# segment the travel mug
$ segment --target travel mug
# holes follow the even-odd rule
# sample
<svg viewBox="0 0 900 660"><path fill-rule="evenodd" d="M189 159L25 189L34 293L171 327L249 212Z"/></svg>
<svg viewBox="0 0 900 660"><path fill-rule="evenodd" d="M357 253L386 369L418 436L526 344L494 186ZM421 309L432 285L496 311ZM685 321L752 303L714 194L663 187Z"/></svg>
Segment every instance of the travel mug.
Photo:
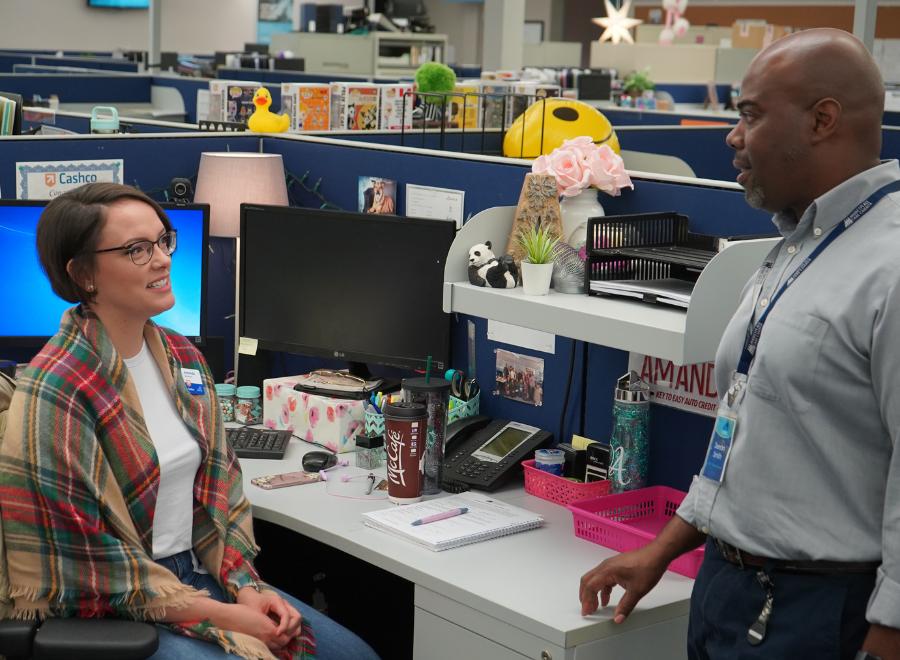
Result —
<svg viewBox="0 0 900 660"><path fill-rule="evenodd" d="M442 470L449 390L451 383L444 378L431 378L418 377L402 379L403 401L425 404L427 412L427 436L425 442L425 453L423 493L429 495L441 492Z"/></svg>
<svg viewBox="0 0 900 660"><path fill-rule="evenodd" d="M631 371L617 380L613 410L613 430L610 442L610 464L608 473L612 492L617 493L646 487L649 468L649 385L643 381L635 371Z"/></svg>
<svg viewBox="0 0 900 660"><path fill-rule="evenodd" d="M427 415L425 405L418 403L399 402L391 404L386 404L383 409L385 424L384 438L387 462L386 468L388 485L388 496L391 501L401 504L419 502L422 498L424 455L424 445L427 427L426 423Z"/></svg>

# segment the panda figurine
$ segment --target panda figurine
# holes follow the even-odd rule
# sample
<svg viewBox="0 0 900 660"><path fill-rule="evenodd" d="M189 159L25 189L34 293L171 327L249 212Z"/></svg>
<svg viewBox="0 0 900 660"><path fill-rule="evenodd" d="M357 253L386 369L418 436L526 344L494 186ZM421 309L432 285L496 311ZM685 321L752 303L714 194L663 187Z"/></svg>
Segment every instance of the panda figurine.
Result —
<svg viewBox="0 0 900 660"><path fill-rule="evenodd" d="M497 258L491 250L491 241L480 244L476 244L469 249L469 256L468 277L471 284L479 286L488 286L494 288L513 288L517 286L518 274L518 269L512 257L507 254Z"/></svg>

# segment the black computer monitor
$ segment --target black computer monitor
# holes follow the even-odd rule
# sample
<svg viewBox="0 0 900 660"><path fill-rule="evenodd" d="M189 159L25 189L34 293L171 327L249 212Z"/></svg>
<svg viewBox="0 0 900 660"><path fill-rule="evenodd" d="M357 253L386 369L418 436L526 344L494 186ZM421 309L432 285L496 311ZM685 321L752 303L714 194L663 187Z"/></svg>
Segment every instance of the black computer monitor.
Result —
<svg viewBox="0 0 900 660"><path fill-rule="evenodd" d="M366 375L366 363L410 369L424 369L430 354L433 368L442 373L449 363L450 343L450 316L441 310L445 260L455 233L455 222L314 209L242 204L241 214L239 306L239 335L258 340L259 348L348 361L354 374Z"/></svg>
<svg viewBox="0 0 900 660"><path fill-rule="evenodd" d="M0 345L39 346L58 330L63 311L72 306L54 293L38 259L36 244L36 229L40 215L48 202L44 200L0 200L0 280L6 283L0 294ZM173 308L154 318L156 322L197 341L205 335L205 298L209 228L209 206L205 204L178 205L162 204L178 236L177 250L172 259L170 279L176 302Z"/></svg>
<svg viewBox="0 0 900 660"><path fill-rule="evenodd" d="M300 71L305 71L305 62L304 58L282 58L280 57L273 60L275 70Z"/></svg>
<svg viewBox="0 0 900 660"><path fill-rule="evenodd" d="M428 12L422 0L372 0L372 9L374 12L381 13L391 18L410 18L423 16Z"/></svg>
<svg viewBox="0 0 900 660"><path fill-rule="evenodd" d="M23 110L24 104L24 97L20 94L8 92L0 92L0 96L14 101L16 105L14 112L10 133L12 135L18 135L22 133Z"/></svg>
<svg viewBox="0 0 900 660"><path fill-rule="evenodd" d="M251 54L255 53L260 54L269 54L269 45L264 43L244 43L244 53Z"/></svg>

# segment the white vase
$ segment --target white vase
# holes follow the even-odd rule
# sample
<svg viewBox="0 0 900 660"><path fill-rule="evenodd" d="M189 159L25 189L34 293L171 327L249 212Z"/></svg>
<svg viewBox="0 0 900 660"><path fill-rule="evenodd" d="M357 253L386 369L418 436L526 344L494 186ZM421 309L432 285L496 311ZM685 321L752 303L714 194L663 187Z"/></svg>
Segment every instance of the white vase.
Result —
<svg viewBox="0 0 900 660"><path fill-rule="evenodd" d="M563 197L560 206L563 231L563 240L579 251L586 242L587 226L588 218L606 215L598 199L598 190L590 186L577 195L570 197Z"/></svg>
<svg viewBox="0 0 900 660"><path fill-rule="evenodd" d="M553 272L553 262L542 264L535 264L525 261L520 262L523 288L525 294L530 295L547 295L549 292L550 284Z"/></svg>

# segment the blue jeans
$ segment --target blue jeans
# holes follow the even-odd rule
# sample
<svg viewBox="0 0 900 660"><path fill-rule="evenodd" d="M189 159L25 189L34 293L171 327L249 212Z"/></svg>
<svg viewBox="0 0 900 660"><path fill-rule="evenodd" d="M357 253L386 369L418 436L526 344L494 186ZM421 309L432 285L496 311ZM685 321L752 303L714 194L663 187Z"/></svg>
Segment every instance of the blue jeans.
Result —
<svg viewBox="0 0 900 660"><path fill-rule="evenodd" d="M322 660L378 660L377 654L358 636L308 605L279 590L274 590L292 605L312 627L317 644L316 657ZM156 625L159 636L159 648L150 660L219 660L238 657L227 653L216 644L202 640L190 638L174 633L164 626ZM195 588L208 590L212 598L221 602L228 602L218 584L211 575L194 572L190 550L156 561L172 571L182 582Z"/></svg>
<svg viewBox="0 0 900 660"><path fill-rule="evenodd" d="M862 642L868 629L865 614L868 599L874 586L875 573L802 574L773 571L774 601L764 640L756 647L747 642L747 631L761 612L765 598L763 589L756 581L757 568L742 568L726 561L713 541L708 539L705 549L705 557L692 590L688 636L688 656L690 660L787 660L811 658L818 660L852 659Z"/></svg>

